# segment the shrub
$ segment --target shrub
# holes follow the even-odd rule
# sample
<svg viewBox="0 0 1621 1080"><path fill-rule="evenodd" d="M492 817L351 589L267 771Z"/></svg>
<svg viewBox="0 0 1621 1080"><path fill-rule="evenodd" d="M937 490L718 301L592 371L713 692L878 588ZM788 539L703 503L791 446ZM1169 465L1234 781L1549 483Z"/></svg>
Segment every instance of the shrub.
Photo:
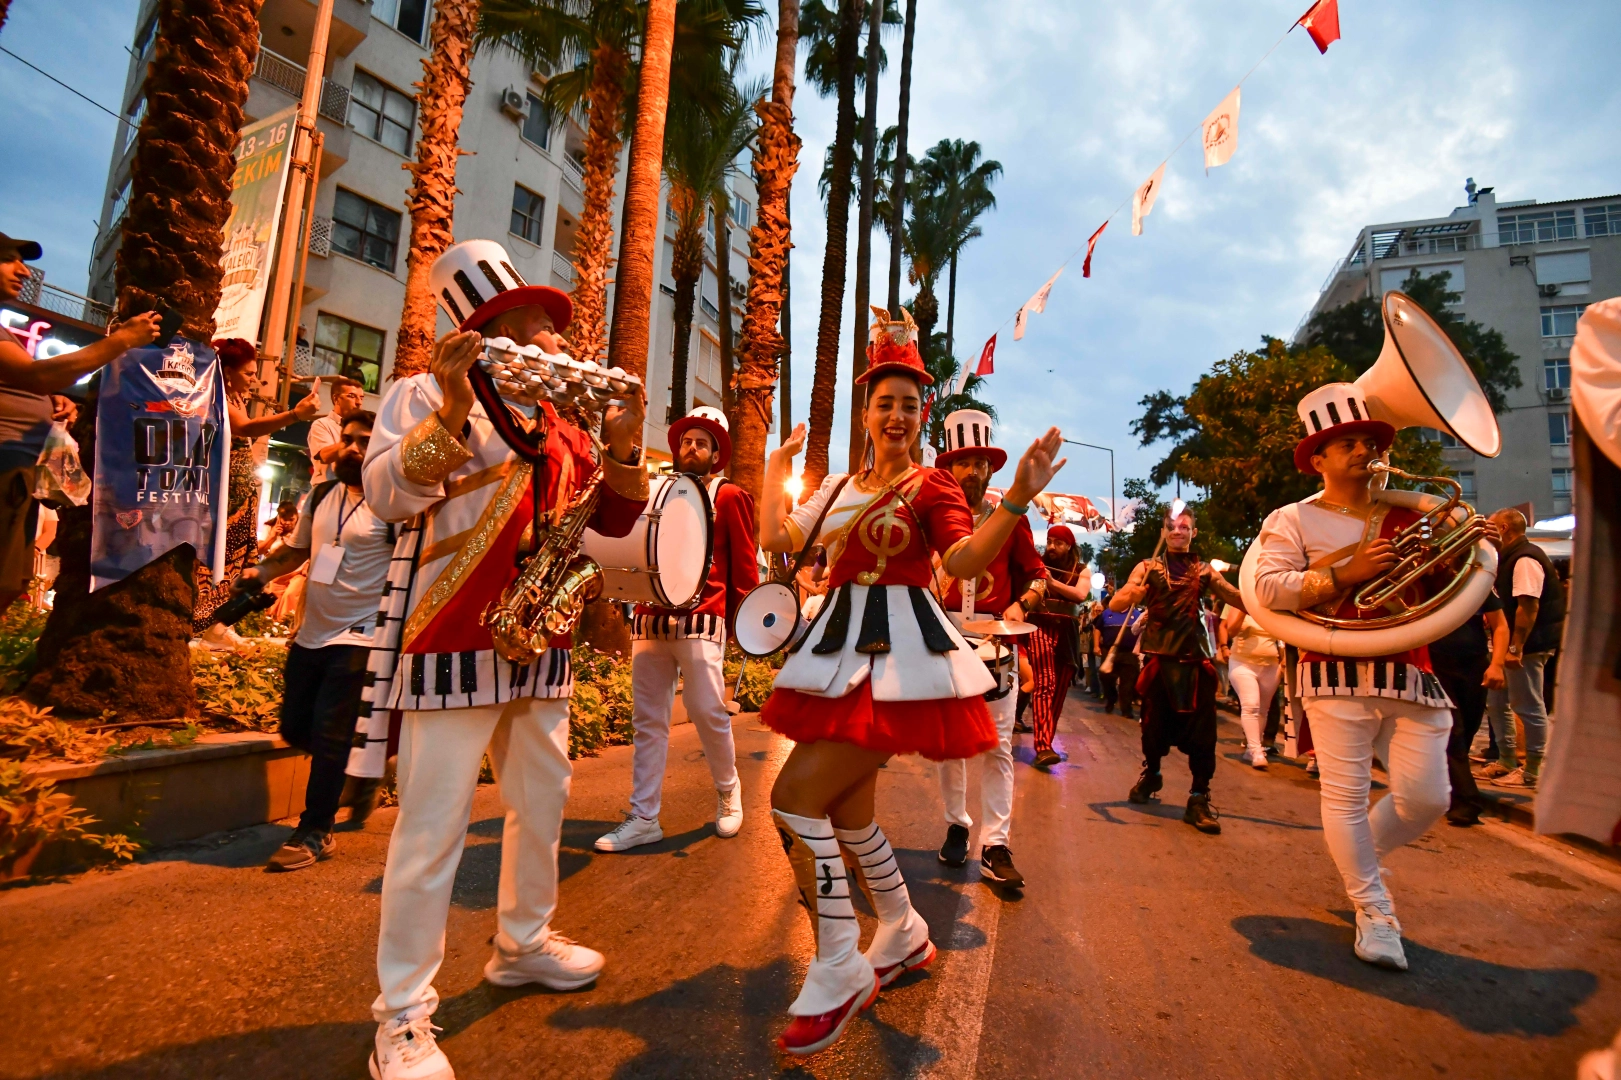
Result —
<svg viewBox="0 0 1621 1080"><path fill-rule="evenodd" d="M25 596L15 601L0 617L0 694L12 694L21 688L34 667L36 642L42 633L48 612L36 610Z"/></svg>
<svg viewBox="0 0 1621 1080"><path fill-rule="evenodd" d="M72 804L72 796L56 791L53 783L30 771L20 761L0 761L0 881L27 870L18 864L25 859L29 862L46 842L67 841L84 846L98 855L121 861L131 859L139 848L124 834L99 834L88 830L98 820Z"/></svg>
<svg viewBox="0 0 1621 1080"><path fill-rule="evenodd" d="M574 693L570 703L570 757L591 756L605 746L624 744L631 740L633 707L630 658L597 651L588 645L576 645L572 651Z"/></svg>
<svg viewBox="0 0 1621 1080"><path fill-rule="evenodd" d="M193 673L199 705L205 716L228 720L253 730L268 731L277 727L284 686L283 676L287 647L272 642L251 640L231 653L215 653L195 648L192 653Z"/></svg>

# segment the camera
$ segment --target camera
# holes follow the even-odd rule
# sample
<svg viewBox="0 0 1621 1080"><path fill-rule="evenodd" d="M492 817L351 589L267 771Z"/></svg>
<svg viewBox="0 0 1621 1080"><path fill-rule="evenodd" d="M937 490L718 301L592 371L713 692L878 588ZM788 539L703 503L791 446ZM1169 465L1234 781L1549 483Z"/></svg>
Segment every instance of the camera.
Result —
<svg viewBox="0 0 1621 1080"><path fill-rule="evenodd" d="M218 606L214 612L214 620L229 627L233 625L250 614L267 609L275 604L277 598L274 594L264 591L262 584L252 583L249 589L231 598Z"/></svg>

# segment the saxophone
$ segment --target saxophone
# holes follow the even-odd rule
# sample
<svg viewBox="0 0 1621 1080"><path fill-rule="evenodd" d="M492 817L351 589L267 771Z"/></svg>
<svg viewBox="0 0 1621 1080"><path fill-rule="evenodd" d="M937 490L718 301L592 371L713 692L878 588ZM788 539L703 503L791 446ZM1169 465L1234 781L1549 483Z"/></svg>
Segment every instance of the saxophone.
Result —
<svg viewBox="0 0 1621 1080"><path fill-rule="evenodd" d="M558 523L545 528L534 553L528 557L519 575L480 616L480 624L490 630L495 650L513 664L530 664L549 648L551 638L570 634L589 603L602 593L604 577L601 567L590 557L579 554L584 532L598 504L604 473L599 465Z"/></svg>

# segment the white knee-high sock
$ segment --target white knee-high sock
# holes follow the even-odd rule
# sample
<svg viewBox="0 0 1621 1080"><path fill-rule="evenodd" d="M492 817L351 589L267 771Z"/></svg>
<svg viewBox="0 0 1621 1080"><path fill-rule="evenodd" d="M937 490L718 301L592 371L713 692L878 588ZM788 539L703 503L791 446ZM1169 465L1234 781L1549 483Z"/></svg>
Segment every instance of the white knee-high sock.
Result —
<svg viewBox="0 0 1621 1080"><path fill-rule="evenodd" d="M774 810L773 814L798 887L811 918L817 955L810 965L803 989L789 1010L791 1015L818 1015L842 1007L851 997L870 989L873 984L872 968L859 951L860 928L850 898L848 877L830 819L802 817Z"/></svg>
<svg viewBox="0 0 1621 1080"><path fill-rule="evenodd" d="M851 830L837 829L833 830L848 862L879 918L879 926L866 953L867 959L876 969L898 963L928 941L927 925L911 905L908 890L889 842L879 826L875 822L865 827Z"/></svg>

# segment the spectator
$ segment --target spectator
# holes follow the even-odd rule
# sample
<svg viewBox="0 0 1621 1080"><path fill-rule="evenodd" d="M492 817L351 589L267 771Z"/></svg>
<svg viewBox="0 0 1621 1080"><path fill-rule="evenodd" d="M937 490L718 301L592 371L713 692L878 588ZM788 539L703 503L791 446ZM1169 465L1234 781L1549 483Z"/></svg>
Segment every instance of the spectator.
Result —
<svg viewBox="0 0 1621 1080"><path fill-rule="evenodd" d="M1099 662L1096 652L1095 640L1092 625L1096 603L1090 601L1079 606L1078 632L1079 674L1085 692L1101 698L1101 688L1098 681L1097 670ZM1083 566L1080 581L1085 581L1085 567Z"/></svg>
<svg viewBox="0 0 1621 1080"><path fill-rule="evenodd" d="M1129 624L1135 612L1115 612L1106 607L1113 590L1106 590L1103 596L1104 610L1094 624L1095 646L1108 670L1099 672L1107 712L1113 712L1115 705L1119 704L1122 716L1133 720L1137 678L1140 673L1140 658L1136 651L1138 629ZM1112 663L1107 659L1112 652Z"/></svg>
<svg viewBox="0 0 1621 1080"><path fill-rule="evenodd" d="M290 838L269 860L270 870L302 870L331 855L335 845L332 832L345 777L345 767L368 673L370 642L394 544L393 528L373 515L365 502L361 471L375 416L362 410L347 418L340 433L340 450L333 463L336 477L311 490L288 544L237 579L235 590L255 589L302 566L315 553L305 590L301 625L288 651L280 732L288 743L312 755L304 810ZM375 795L365 792L351 820L364 819Z"/></svg>
<svg viewBox="0 0 1621 1080"><path fill-rule="evenodd" d="M311 487L332 479L332 465L340 451L340 435L343 422L363 408L364 392L360 383L339 377L330 390L332 409L330 413L313 421L310 426L307 439L307 449L311 464Z"/></svg>
<svg viewBox="0 0 1621 1080"><path fill-rule="evenodd" d="M4 611L27 590L34 569L33 542L37 524L37 504L33 498L35 468L53 420L69 418L75 410L58 393L130 349L151 344L158 332L160 317L152 311L110 325L105 338L77 351L35 361L15 334L0 326L0 611ZM0 232L0 301L16 301L31 273L25 262L39 259L43 251L36 241L14 239Z"/></svg>
<svg viewBox="0 0 1621 1080"><path fill-rule="evenodd" d="M1509 631L1501 602L1494 591L1488 595L1479 612L1449 634L1428 646L1433 670L1453 704L1453 724L1446 751L1451 790L1447 821L1462 828L1479 823L1481 809L1478 788L1469 765L1469 749L1480 727L1490 690L1502 690L1505 684L1504 661L1509 642Z"/></svg>
<svg viewBox="0 0 1621 1080"><path fill-rule="evenodd" d="M1548 730L1543 681L1544 668L1560 642L1565 614L1565 591L1548 556L1525 536L1527 522L1520 511L1505 508L1490 517L1501 537L1494 540L1500 552L1496 589L1511 633L1505 660L1506 687L1489 691L1487 708L1499 748L1500 760L1487 766L1484 776L1506 786L1535 787ZM1518 762L1511 706L1525 730L1524 764Z"/></svg>
<svg viewBox="0 0 1621 1080"><path fill-rule="evenodd" d="M277 508L276 516L271 520L264 537L258 542L258 552L261 556L270 554L280 546L284 546L296 527L298 519L298 500L296 496L284 494Z"/></svg>
<svg viewBox="0 0 1621 1080"><path fill-rule="evenodd" d="M227 526L224 577L218 586L199 578L197 599L193 610L193 632L200 635L203 644L212 649L232 650L241 640L232 630L214 621L212 612L228 597L233 582L248 568L256 553L258 542L256 520L259 497L252 443L255 438L273 433L292 424L313 419L319 408L320 378L316 379L310 393L294 409L248 418L247 401L256 385L257 348L244 339L219 339L213 343L225 377L231 434L228 468Z"/></svg>
<svg viewBox="0 0 1621 1080"><path fill-rule="evenodd" d="M1244 761L1257 769L1267 768L1267 741L1263 728L1276 695L1282 671L1281 644L1241 609L1228 605L1224 611L1218 630L1220 648L1219 656L1226 661L1231 686L1236 692L1240 706L1240 719L1246 742Z"/></svg>

